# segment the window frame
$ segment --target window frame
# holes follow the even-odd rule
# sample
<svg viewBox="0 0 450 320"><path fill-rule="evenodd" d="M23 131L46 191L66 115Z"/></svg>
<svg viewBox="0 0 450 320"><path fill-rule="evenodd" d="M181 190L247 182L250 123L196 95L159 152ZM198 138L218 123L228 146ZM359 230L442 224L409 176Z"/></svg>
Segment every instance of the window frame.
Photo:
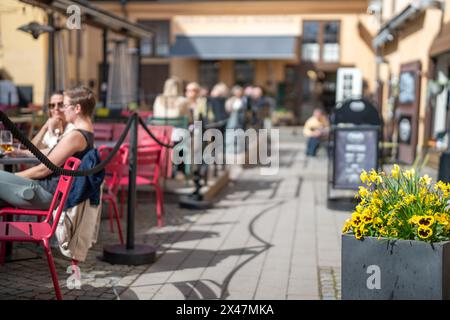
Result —
<svg viewBox="0 0 450 320"><path fill-rule="evenodd" d="M142 58L166 58L170 57L170 52L171 30L171 19L138 19L137 23L146 27L151 30L155 32L155 37L151 39L144 39L149 41L150 49L150 54L142 54ZM167 53L163 54L159 54L157 49L159 45L157 40L158 36L158 31L159 27L155 31L155 27L151 24L158 24L158 23L167 25L167 33L165 37L166 43L168 48ZM141 53L142 51L142 43L141 45ZM140 41L143 42L144 40Z"/></svg>
<svg viewBox="0 0 450 320"><path fill-rule="evenodd" d="M311 60L305 60L303 57L303 46L308 43L304 42L302 36L301 47L301 61L308 63L333 64L340 63L341 59L341 42L342 44L341 38L341 34L342 34L341 30L342 24L341 20L332 19L328 20L319 20L307 19L302 21L302 34L304 33L305 28L305 24L310 23L318 23L319 27L318 29L317 42L319 46L319 58L317 61ZM339 47L338 55L338 59L335 61L326 61L323 59L325 40L325 25L328 23L333 23L333 22L338 24L337 37L337 43Z"/></svg>

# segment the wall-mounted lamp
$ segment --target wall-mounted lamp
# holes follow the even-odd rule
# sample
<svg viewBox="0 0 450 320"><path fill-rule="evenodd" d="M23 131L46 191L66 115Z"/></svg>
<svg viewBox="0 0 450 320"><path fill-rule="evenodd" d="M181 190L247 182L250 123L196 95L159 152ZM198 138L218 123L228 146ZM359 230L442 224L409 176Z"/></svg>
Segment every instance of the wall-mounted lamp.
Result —
<svg viewBox="0 0 450 320"><path fill-rule="evenodd" d="M48 33L53 32L56 30L52 27L47 25L42 25L36 22L30 22L29 24L23 25L17 29L32 35L34 39L38 39L41 34L44 33Z"/></svg>

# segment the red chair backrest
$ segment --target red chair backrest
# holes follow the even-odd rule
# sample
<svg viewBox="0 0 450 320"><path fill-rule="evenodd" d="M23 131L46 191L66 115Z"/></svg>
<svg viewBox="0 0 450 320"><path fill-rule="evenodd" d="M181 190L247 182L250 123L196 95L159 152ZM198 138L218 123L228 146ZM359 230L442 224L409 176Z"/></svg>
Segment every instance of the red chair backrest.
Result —
<svg viewBox="0 0 450 320"><path fill-rule="evenodd" d="M173 126L159 125L148 125L147 127L158 140L166 144L170 144L172 135L174 128ZM160 158L160 168L162 176L167 177L171 177L171 171L172 157L173 153L171 148L162 147L162 151ZM140 128L138 142L139 146L143 145L148 146L158 145L156 141L151 137L148 134L141 126Z"/></svg>
<svg viewBox="0 0 450 320"><path fill-rule="evenodd" d="M105 123L94 123L94 132L95 138L96 140L107 141L111 141L113 137L113 125L115 124Z"/></svg>
<svg viewBox="0 0 450 320"><path fill-rule="evenodd" d="M113 126L112 141L117 141L123 132L126 126L126 124L120 123L114 123ZM129 133L124 141L125 142L129 141Z"/></svg>
<svg viewBox="0 0 450 320"><path fill-rule="evenodd" d="M53 214L53 213L56 208L56 212L53 218L52 229L51 231L53 235L55 231L66 201L71 188L74 177L61 175L58 184L52 201L45 222L48 223ZM80 166L81 160L73 157L69 157L65 162L64 169L75 171Z"/></svg>
<svg viewBox="0 0 450 320"><path fill-rule="evenodd" d="M114 195L117 195L119 186L119 182L122 176L126 174L127 170L127 166L125 164L125 157L127 153L124 148L120 148L119 150L111 160L105 168L105 184L108 188L108 192ZM98 150L102 161L106 159L113 149L113 147L105 146L101 146Z"/></svg>
<svg viewBox="0 0 450 320"><path fill-rule="evenodd" d="M138 146L137 151L137 175L147 178L155 182L159 179L160 164L160 160L162 149L159 145L152 145L150 146ZM129 152L128 144L125 144L124 147L126 151L125 157L127 166L129 164L128 160Z"/></svg>

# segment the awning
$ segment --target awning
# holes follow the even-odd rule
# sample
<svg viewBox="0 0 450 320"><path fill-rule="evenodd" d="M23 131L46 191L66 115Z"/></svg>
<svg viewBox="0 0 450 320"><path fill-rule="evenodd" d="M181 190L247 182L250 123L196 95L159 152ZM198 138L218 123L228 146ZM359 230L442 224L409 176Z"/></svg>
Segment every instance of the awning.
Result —
<svg viewBox="0 0 450 320"><path fill-rule="evenodd" d="M82 17L82 22L110 30L117 33L136 38L152 38L153 32L138 24L131 22L108 11L97 7L85 0L19 0L22 2L40 7L45 9L57 11L65 15L67 15L66 11L69 6L74 5L78 6L80 9Z"/></svg>
<svg viewBox="0 0 450 320"><path fill-rule="evenodd" d="M377 35L372 42L372 46L375 48L379 47L385 44L385 43L393 40L396 32L407 22L417 17L428 8L438 8L443 10L443 2L439 0L416 0L412 2L412 3L405 7L405 9L391 19L382 27Z"/></svg>
<svg viewBox="0 0 450 320"><path fill-rule="evenodd" d="M297 59L297 41L298 37L292 36L186 36L178 35L171 49L171 55L181 57L191 57L206 60L223 59L283 59Z"/></svg>
<svg viewBox="0 0 450 320"><path fill-rule="evenodd" d="M431 46L430 51L430 56L436 56L443 53L450 52L450 23L446 23L446 24L442 26L442 28L440 32L434 40Z"/></svg>

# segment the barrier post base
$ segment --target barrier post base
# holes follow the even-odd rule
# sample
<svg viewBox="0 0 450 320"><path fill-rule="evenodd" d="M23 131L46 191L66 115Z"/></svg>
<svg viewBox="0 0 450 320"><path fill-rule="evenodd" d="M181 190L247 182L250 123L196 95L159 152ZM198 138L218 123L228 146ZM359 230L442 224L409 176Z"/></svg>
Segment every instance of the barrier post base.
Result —
<svg viewBox="0 0 450 320"><path fill-rule="evenodd" d="M182 208L188 209L199 210L204 210L209 209L213 207L213 204L209 201L203 200L203 197L200 195L189 195L191 196L186 196L181 198L179 202L179 206Z"/></svg>
<svg viewBox="0 0 450 320"><path fill-rule="evenodd" d="M115 244L117 245L113 245L105 246L103 250L103 261L107 262L111 264L128 265L137 265L152 264L156 259L156 250L154 247L146 245L135 245L134 249L127 249L125 245Z"/></svg>

